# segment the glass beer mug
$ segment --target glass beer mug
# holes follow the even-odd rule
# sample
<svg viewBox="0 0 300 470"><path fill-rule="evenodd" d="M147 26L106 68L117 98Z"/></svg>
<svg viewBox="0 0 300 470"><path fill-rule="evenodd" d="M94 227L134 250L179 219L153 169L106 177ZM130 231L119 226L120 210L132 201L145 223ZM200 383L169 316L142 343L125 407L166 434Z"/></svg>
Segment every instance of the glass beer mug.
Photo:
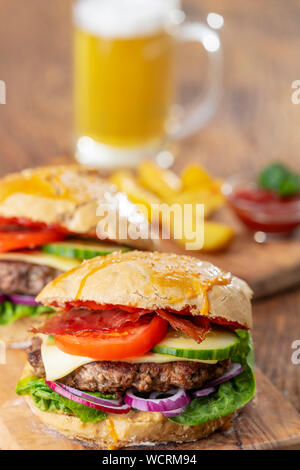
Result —
<svg viewBox="0 0 300 470"><path fill-rule="evenodd" d="M140 158L155 156L170 140L182 138L199 129L214 113L219 98L222 61L220 43L217 33L201 23L185 23L179 0L76 0L73 9L74 33L74 102L76 150L76 158L80 163L109 167L134 167ZM175 78L174 73L175 47L178 41L195 41L200 43L209 54L212 73L205 98L199 102L179 120L174 117Z"/></svg>

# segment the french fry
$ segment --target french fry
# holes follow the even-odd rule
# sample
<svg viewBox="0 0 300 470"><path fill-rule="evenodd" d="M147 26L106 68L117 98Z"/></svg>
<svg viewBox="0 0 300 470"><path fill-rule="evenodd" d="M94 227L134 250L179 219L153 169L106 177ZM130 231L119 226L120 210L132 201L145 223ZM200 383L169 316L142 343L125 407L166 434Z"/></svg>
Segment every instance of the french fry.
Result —
<svg viewBox="0 0 300 470"><path fill-rule="evenodd" d="M124 170L120 170L115 172L111 175L110 180L120 191L125 193L128 197L130 201L134 203L139 205L139 209L142 210L143 214L150 220L151 216L151 204L159 204L161 200L152 193L139 184L137 180L129 171ZM143 205L145 209L143 211Z"/></svg>
<svg viewBox="0 0 300 470"><path fill-rule="evenodd" d="M220 188L219 182L211 177L211 176L203 167L193 164L195 165L190 165L184 168L182 172L181 177L183 191L188 191L192 189L196 189L199 190L205 188L213 190L219 190Z"/></svg>
<svg viewBox="0 0 300 470"><path fill-rule="evenodd" d="M204 223L204 240L200 240L200 241L197 247L197 238L195 233L195 237L190 239L186 237L184 231L181 238L177 238L174 240L186 249L188 245L193 246L193 250L204 252L213 252L220 251L228 247L235 235L234 230L229 226L225 224L217 222L205 220ZM170 231L173 235L177 233L178 234L181 230L181 226L178 226L179 222L181 225L181 220L174 217L171 223ZM190 222L192 225L194 231L195 228L195 219Z"/></svg>
<svg viewBox="0 0 300 470"><path fill-rule="evenodd" d="M181 181L179 177L174 173L172 171L163 169L153 162L149 160L145 160L140 163L137 169L138 179L139 183L164 201L172 198L179 194L181 190Z"/></svg>
<svg viewBox="0 0 300 470"><path fill-rule="evenodd" d="M213 192L209 189L190 189L192 190L182 192L177 195L171 199L168 200L169 204L179 203L183 208L184 204L204 204L205 217L209 217L211 215L217 210L224 205L225 199L221 192Z"/></svg>
<svg viewBox="0 0 300 470"><path fill-rule="evenodd" d="M133 203L137 204L147 218L151 221L151 213L157 223L160 219L163 230L171 235L178 243L184 247L190 246L195 250L207 252L219 251L226 248L233 239L235 234L232 228L222 223L209 220L204 220L204 240L199 238L199 225L202 221L197 219L196 204L204 204L204 216L208 217L224 204L224 197L220 190L220 180L214 180L200 167L194 165L187 168L182 175L182 183L175 173L161 168L152 161L143 161L137 169L138 179L130 171L122 170L116 171L111 175L110 180L122 192L126 193L128 197ZM184 204L190 204L192 208L190 214L183 222L188 223L193 236L191 240L182 227L183 221L182 217L185 212ZM178 204L171 208L175 212L171 215L167 215L172 204ZM157 209L153 212L153 204Z"/></svg>
<svg viewBox="0 0 300 470"><path fill-rule="evenodd" d="M207 252L214 251L222 250L228 247L235 235L234 230L229 226L225 224L213 221L208 221L206 220L204 224L204 245L202 250Z"/></svg>

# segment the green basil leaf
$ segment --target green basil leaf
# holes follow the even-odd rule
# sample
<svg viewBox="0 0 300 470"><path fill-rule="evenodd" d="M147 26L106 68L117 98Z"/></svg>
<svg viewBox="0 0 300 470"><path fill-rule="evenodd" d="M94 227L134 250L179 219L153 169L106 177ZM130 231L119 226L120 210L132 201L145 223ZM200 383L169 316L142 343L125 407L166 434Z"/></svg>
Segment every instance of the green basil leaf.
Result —
<svg viewBox="0 0 300 470"><path fill-rule="evenodd" d="M289 170L288 167L280 163L273 163L265 168L260 174L258 178L258 184L263 188L274 191L281 197L285 197L292 196L300 192L300 175L296 173Z"/></svg>

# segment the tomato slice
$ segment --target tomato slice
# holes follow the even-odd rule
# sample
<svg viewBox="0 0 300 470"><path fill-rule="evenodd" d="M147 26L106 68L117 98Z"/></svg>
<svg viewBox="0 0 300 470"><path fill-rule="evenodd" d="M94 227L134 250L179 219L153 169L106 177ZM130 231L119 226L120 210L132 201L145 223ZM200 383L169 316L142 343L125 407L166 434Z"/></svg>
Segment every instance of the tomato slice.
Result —
<svg viewBox="0 0 300 470"><path fill-rule="evenodd" d="M5 229L5 227L10 226L25 227L31 229L46 229L47 225L43 222L33 221L29 219L21 217L6 217L0 216L0 224L1 228Z"/></svg>
<svg viewBox="0 0 300 470"><path fill-rule="evenodd" d="M99 360L119 360L136 356L140 356L146 353L150 350L165 337L168 327L168 322L156 315L147 324L142 320L133 324L122 331L94 332L80 332L79 334L55 336L56 346L66 353L77 356L84 356Z"/></svg>
<svg viewBox="0 0 300 470"><path fill-rule="evenodd" d="M20 249L29 248L34 248L45 244L50 242L63 240L67 237L65 235L54 230L33 230L31 231L0 231L0 252L7 252Z"/></svg>
<svg viewBox="0 0 300 470"><path fill-rule="evenodd" d="M58 224L47 224L43 222L35 221L22 217L11 217L7 218L7 217L0 216L0 230L10 231L10 227L14 227L13 230L23 229L34 230L51 230L68 235L79 235L75 232L72 232ZM93 238L97 238L96 234Z"/></svg>

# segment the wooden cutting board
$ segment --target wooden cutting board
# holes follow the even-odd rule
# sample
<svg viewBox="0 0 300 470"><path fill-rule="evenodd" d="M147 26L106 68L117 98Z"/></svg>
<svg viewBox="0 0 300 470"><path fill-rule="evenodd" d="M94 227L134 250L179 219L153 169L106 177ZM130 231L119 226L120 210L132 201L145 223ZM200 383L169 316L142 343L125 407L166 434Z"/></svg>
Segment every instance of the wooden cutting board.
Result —
<svg viewBox="0 0 300 470"><path fill-rule="evenodd" d="M265 377L260 370L256 370L257 382L257 393L255 399L245 407L235 421L231 429L224 432L216 432L208 438L197 442L177 445L157 446L154 449L176 449L205 450L230 449L234 450L247 449L271 449L288 448L300 446L300 417L292 406ZM7 365L0 365L0 380L1 384L0 397L0 450L80 450L89 449L78 441L73 441L63 437L53 430L46 427L40 423L37 417L32 414L23 397L18 397L14 392L15 385L22 371L25 358L25 352L17 350L9 350L7 354ZM149 449L146 447L137 447L137 449Z"/></svg>
<svg viewBox="0 0 300 470"><path fill-rule="evenodd" d="M260 244L253 240L253 235L243 228L235 219L231 214L227 208L220 210L220 220L225 221L235 228L236 236L233 242L227 250L217 253L210 254L193 251L185 251L174 241L163 241L161 249L164 251L171 251L179 253L192 255L211 262L215 264L226 271L229 271L247 281L253 290L255 299L274 294L295 286L300 285L300 229L292 238L279 241L273 241L268 243Z"/></svg>
<svg viewBox="0 0 300 470"><path fill-rule="evenodd" d="M300 228L293 238L280 241L274 241L263 244L256 243L253 238L253 234L244 228L244 227L227 206L220 209L213 217L214 220L226 223L233 227L236 233L236 237L228 249L220 252L211 254L192 251L185 251L176 241L163 240L159 249L161 251L180 253L198 257L201 259L210 261L226 271L229 271L238 276L246 280L254 291L254 298L256 299L275 294L295 286L300 285ZM73 160L67 157L59 157L52 159L52 164L61 164L74 163ZM103 178L108 178L110 173L106 170L101 171Z"/></svg>

